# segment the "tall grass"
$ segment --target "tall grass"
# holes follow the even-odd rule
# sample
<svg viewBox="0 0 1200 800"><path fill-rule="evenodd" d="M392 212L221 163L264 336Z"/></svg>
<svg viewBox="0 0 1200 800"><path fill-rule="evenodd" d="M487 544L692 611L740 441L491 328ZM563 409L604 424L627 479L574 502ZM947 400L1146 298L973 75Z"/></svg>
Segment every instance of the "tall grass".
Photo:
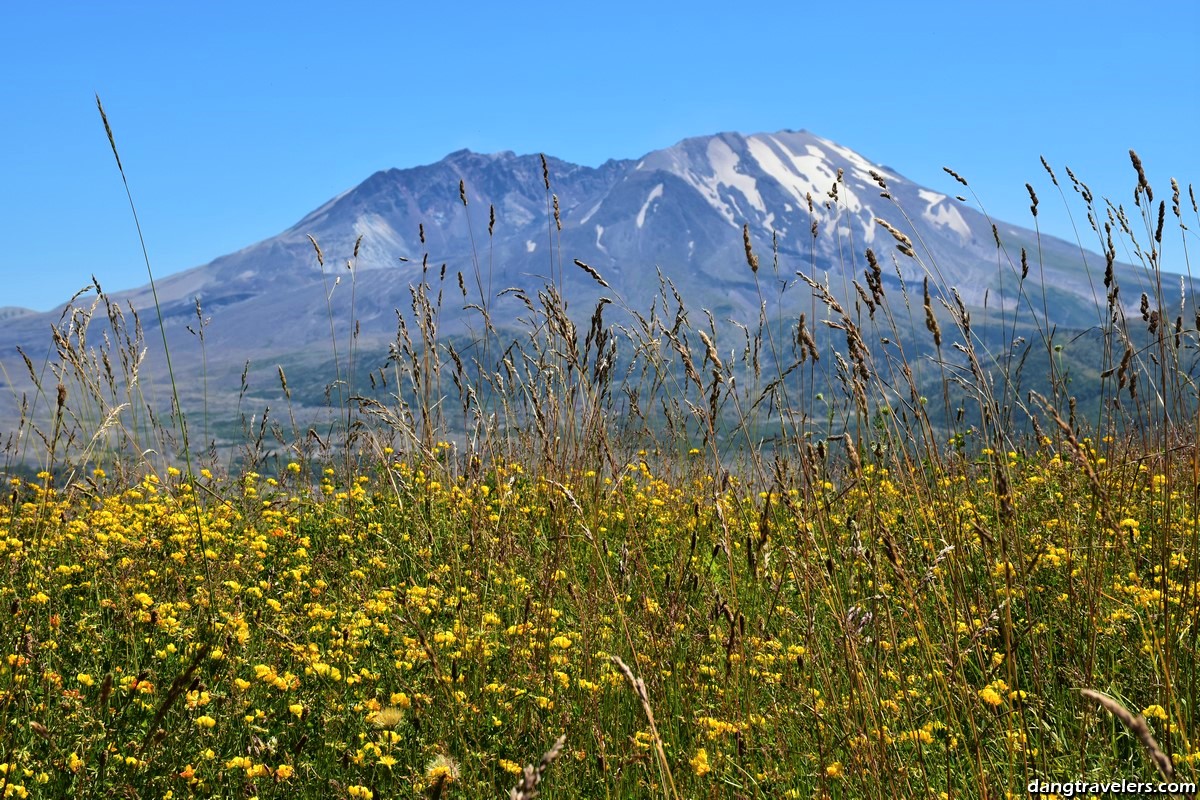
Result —
<svg viewBox="0 0 1200 800"><path fill-rule="evenodd" d="M1191 297L1175 303L1163 256L1177 232L1183 267L1197 206L1173 181L1170 217L1131 153L1138 183L1132 212L1103 200L1067 171L1094 246L1105 260L1092 331L1057 327L1037 252L1011 251L994 227L1004 297L970 309L923 243L882 218L889 246L851 247L832 273L763 252L744 228L745 258L759 298L755 317L729 321L689 305L666 274L655 296L634 304L598 270L553 247L548 281L538 288L493 286L490 245L460 272L421 264L386 360L363 375L357 320L339 318L325 285L334 373L326 390L338 422L323 434L293 402L294 381L277 368L287 427L251 415L239 461L191 450L178 395L166 419L143 394L148 350L137 311L120 309L95 285L95 300L72 303L55 332L55 356L41 368L25 359L35 394L4 443L9 497L0 507L4 660L0 665L0 791L7 796L172 796L921 797L1018 797L1032 781L1195 779L1199 757L1196 677L1200 503L1195 357L1200 336ZM1134 255L1146 293L1131 303L1118 286L1118 244ZM563 223L546 165L547 233L554 244ZM604 293L582 316L567 303L582 281ZM441 332L462 304L475 320L466 339ZM501 302L520 304L516 324L501 324Z"/></svg>

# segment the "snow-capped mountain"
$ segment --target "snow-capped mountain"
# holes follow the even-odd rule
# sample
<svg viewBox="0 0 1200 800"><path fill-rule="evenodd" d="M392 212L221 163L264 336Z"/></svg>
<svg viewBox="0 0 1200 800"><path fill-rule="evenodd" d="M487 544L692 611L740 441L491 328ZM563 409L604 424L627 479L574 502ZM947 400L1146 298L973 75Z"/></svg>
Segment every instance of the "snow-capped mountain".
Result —
<svg viewBox="0 0 1200 800"><path fill-rule="evenodd" d="M328 297L336 315L347 315L352 300L363 346L394 340L397 308L409 308L409 285L420 279L424 261L435 284L446 263L444 327L464 304L480 302L480 288L496 321L515 320L525 310L515 298L497 296L505 287L524 287L532 296L548 277L561 276L573 311L587 316L601 288L572 263L577 259L596 269L631 308L643 311L659 286L657 269L672 280L692 309L707 308L717 317L756 318L760 281L792 281L798 269L843 287L865 267L864 250L872 247L893 282L932 274L938 286L956 286L966 304L998 306L1013 280L996 263L1018 261L1020 249L1037 241L1032 230L989 220L956 197L918 185L842 146L802 130L748 135L729 133L688 139L635 160L611 160L594 168L536 155L453 153L433 165L379 172L318 208L285 232L202 266L158 280L158 294L172 347L193 348L197 298L209 322L205 330L209 375L237 376L247 360L264 368L329 349ZM1042 236L1041 267L1030 279L1044 279L1061 326L1094 324L1103 290L1088 280L1077 245ZM14 346L44 353L57 312L0 318L0 359L10 377L24 372ZM154 307L148 287L116 295L122 305L144 310ZM747 266L742 226L746 225L762 266L756 277ZM1102 274L1104 258L1092 255L1090 268ZM16 403L13 391L1 390L0 404ZM899 237L908 237L914 256L903 253ZM469 293L463 298L456 275L461 272ZM145 312L142 323L152 328L156 315ZM323 266L309 237L320 244ZM997 238L1006 246L998 260Z"/></svg>

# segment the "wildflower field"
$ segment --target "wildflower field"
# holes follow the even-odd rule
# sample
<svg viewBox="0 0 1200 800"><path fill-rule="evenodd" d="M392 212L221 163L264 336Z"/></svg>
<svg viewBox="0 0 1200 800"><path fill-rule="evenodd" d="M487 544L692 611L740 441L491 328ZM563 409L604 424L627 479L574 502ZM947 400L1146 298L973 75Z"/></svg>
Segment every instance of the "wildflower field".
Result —
<svg viewBox="0 0 1200 800"><path fill-rule="evenodd" d="M516 351L493 344L493 362L464 365L453 343L439 339L430 283L420 284L388 370L395 377L393 402L350 394L333 412L332 432L257 444L228 460L192 450L179 414L135 422L121 397L140 397L136 366L106 373L65 334L44 396L47 419L28 418L6 439L0 521L0 797L94 797L999 798L1024 796L1031 781L1195 781L1200 765L1196 647L1200 629L1200 462L1195 382L1196 322L1171 318L1161 285L1129 319L1112 287L1097 322L1104 346L1087 414L1057 352L1053 321L1029 314L1048 375L1019 378L1012 363L987 353L951 287L916 283L911 296L885 296L875 252L846 274L864 273L867 288L841 295L802 273L816 312L748 326L742 359L721 359L739 330L693 325L665 283L658 310L625 327L604 325L599 304L584 342L551 285ZM1157 279L1164 225L1147 185L1134 196L1157 248L1140 249L1146 274ZM1084 196L1111 272L1113 232L1135 233ZM463 424L446 420L445 395L463 400ZM902 257L920 263L920 249L896 234ZM747 267L758 281L758 260L747 241ZM291 398L282 368L279 396Z"/></svg>

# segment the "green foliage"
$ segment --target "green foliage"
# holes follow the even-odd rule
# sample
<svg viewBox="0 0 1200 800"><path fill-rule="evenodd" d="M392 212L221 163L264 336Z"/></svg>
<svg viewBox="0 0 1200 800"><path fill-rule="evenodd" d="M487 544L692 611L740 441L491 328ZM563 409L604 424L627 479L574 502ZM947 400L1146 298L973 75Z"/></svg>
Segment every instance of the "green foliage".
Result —
<svg viewBox="0 0 1200 800"><path fill-rule="evenodd" d="M422 283L387 352L358 344L352 319L330 318L330 352L278 365L278 392L248 378L204 374L204 403L161 413L143 385L141 329L108 306L107 328L80 307L65 316L45 390L5 445L5 496L0 499L0 764L0 793L7 797L447 797L516 796L572 797L991 797L1022 794L1031 780L1150 780L1155 766L1194 781L1200 759L1196 644L1200 623L1194 320L1169 321L1158 252L1141 251L1148 294L1139 317L1108 285L1094 324L1077 314L1057 321L1055 293L1010 273L984 306L966 307L952 287L881 278L874 252L838 292L801 273L771 298L747 275L764 308L759 319L735 321L688 308L665 279L647 306L629 304L614 288L587 320L569 316L560 281L519 299L527 313L515 327L491 319L492 298L474 298L478 322L443 335L440 306ZM236 406L208 405L207 387L236 383ZM1089 699L1081 687L1117 697L1147 724ZM907 243L908 276L938 272ZM189 449L185 421L205 442Z"/></svg>

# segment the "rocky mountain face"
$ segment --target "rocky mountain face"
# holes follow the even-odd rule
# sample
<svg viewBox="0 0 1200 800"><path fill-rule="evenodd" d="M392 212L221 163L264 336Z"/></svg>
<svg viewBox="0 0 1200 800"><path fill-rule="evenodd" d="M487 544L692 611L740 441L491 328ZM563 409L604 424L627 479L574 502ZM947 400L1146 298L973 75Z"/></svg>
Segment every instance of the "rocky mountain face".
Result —
<svg viewBox="0 0 1200 800"><path fill-rule="evenodd" d="M424 278L444 293L443 330L454 330L464 304L487 305L494 321L512 321L525 309L505 288L522 286L532 298L546 281L561 281L573 315L586 319L601 291L644 313L664 274L693 309L746 321L757 318L760 292L775 294L802 270L848 298L851 277L862 273L866 248L873 248L891 284L929 277L937 286L956 287L968 307L1013 308L1021 246L1036 251L1034 231L986 218L957 197L922 187L842 146L802 130L750 135L731 133L688 139L635 160L612 160L594 168L536 155L453 153L434 165L377 172L272 238L157 282L168 342L192 385L201 374L197 331L203 320L205 375L228 396L245 366L274 373L276 364L322 363L330 358L330 313L337 331L353 317L364 352L396 338L396 309L410 308L410 285ZM1103 257L1089 253L1087 269L1076 245L1042 236L1040 265L1029 280L1044 281L1056 325L1086 327L1098 320L1097 299L1103 302ZM0 422L12 419L28 384L17 346L36 360L51 344L48 333L61 314L10 313L0 312L0 383ZM138 310L150 349L160 340L149 287L112 296L119 307ZM743 225L761 264L757 277L747 266ZM573 263L577 259L597 270L612 288L605 290ZM809 307L807 291L794 294L797 312ZM902 251L903 236L911 243L913 256ZM1122 299L1138 298L1131 285Z"/></svg>

